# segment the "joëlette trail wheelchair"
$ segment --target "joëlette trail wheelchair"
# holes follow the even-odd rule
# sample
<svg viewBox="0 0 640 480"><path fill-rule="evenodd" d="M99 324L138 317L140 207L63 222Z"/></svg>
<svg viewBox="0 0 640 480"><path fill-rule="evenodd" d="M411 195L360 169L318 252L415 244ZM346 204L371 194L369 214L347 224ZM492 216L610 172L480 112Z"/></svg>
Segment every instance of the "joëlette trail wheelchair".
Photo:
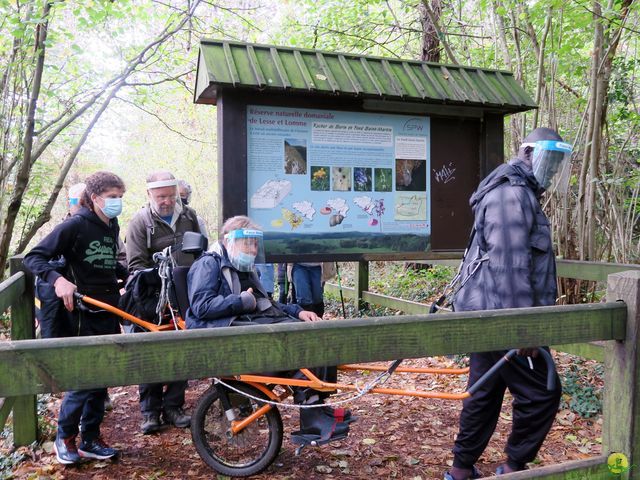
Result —
<svg viewBox="0 0 640 480"><path fill-rule="evenodd" d="M311 408L307 406L294 405L288 400L293 394L292 387L302 387L324 392L353 392L353 397L337 403L343 403L368 393L454 400L462 400L472 395L509 360L516 355L517 349L508 351L490 370L465 392L453 393L386 388L381 386L394 373L435 374L461 375L468 373L469 368L421 368L401 367L402 360L396 360L388 367L376 365L360 364L342 365L337 368L342 371L380 372L362 388L355 384L324 382L308 369L302 368L296 378L249 374L214 379L212 384L200 397L192 413L191 424L192 439L198 453L204 462L219 474L235 477L243 477L256 474L267 468L276 458L281 448L284 434L280 408ZM165 288L170 293L166 308L158 324L140 319L124 311L84 295L77 294L78 302L107 310L147 331L181 330L185 328L183 318L188 306L186 278L188 267L172 267L169 251L157 257ZM307 446L317 446L346 437L346 434L323 438L319 435L292 433L291 438L298 454ZM549 352L539 349L547 364L547 389L555 388L555 367ZM199 255L204 250L200 240L185 234L183 252Z"/></svg>

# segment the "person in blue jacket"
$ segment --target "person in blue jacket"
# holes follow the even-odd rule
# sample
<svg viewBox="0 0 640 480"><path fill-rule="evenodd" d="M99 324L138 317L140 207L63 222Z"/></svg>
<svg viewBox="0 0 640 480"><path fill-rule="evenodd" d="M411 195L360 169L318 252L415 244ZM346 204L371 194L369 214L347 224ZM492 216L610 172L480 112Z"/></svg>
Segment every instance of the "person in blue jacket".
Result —
<svg viewBox="0 0 640 480"><path fill-rule="evenodd" d="M187 329L254 325L304 321L311 322L321 320L315 312L303 310L298 304L283 304L270 299L255 270L255 263L264 263L263 231L246 216L238 216L227 219L220 232L221 240L213 249L196 260L189 270L187 281L190 306L186 315ZM300 434L318 435L323 440L346 435L349 429L348 423L355 420L349 411L325 406L317 408L304 408L300 412L301 427ZM304 388L294 388L294 402L310 406L323 404L326 393ZM320 379L332 376L326 371L335 367L327 367L313 370Z"/></svg>
<svg viewBox="0 0 640 480"><path fill-rule="evenodd" d="M117 261L119 226L116 217L122 212L122 197L125 191L124 182L116 175L110 172L100 171L89 176L85 181L86 186L80 201L82 208L59 225L25 256L24 263L32 272L54 287L56 295L61 299L66 309L72 313L77 334L82 336L103 335L120 333L118 317L103 310L95 312L80 311L74 308L74 295L77 291L112 305L117 305L119 298L118 278L125 279L128 273L126 268ZM107 388L66 392L61 405L54 447L58 461L63 464L80 463L83 458L106 459L116 456L118 451L107 446L100 436L100 428L104 415ZM68 270L67 276L63 276L49 260L61 256L65 258ZM82 440L79 447L76 443L77 433L81 433Z"/></svg>
<svg viewBox="0 0 640 480"><path fill-rule="evenodd" d="M567 186L569 169L567 159L572 149L555 131L547 128L537 128L525 138L516 158L498 167L483 180L470 199L475 218L471 242L462 264L461 275L462 286L452 301L456 311L504 309L554 305L557 297L556 267L549 221L542 210L539 199L544 191ZM551 391L546 390L547 367L536 348L523 349L474 395L464 401L459 431L455 441L453 467L444 476L445 480L464 480L482 476L474 465L485 449L495 429L501 409L504 394L507 387L513 397L513 425L505 450L508 459L495 471L498 475L526 469L526 464L534 460L555 418L561 395L560 380L556 379L556 388ZM499 360L506 351L471 353L470 362L469 387L473 384Z"/></svg>

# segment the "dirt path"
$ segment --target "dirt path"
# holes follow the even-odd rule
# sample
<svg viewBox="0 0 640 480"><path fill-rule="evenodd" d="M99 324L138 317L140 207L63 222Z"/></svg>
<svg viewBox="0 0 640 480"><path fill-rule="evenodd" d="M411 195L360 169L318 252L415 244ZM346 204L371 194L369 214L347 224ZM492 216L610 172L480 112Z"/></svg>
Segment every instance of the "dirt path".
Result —
<svg viewBox="0 0 640 480"><path fill-rule="evenodd" d="M356 479L391 478L419 480L440 479L452 460L451 448L456 434L461 402L374 395L368 395L348 406L360 418L351 428L349 438L324 447L307 449L297 458L288 434L297 428L297 413L292 414L284 410L285 434L282 451L272 466L255 479ZM141 418L138 406L137 386L110 388L115 410L108 413L103 424L103 435L107 443L123 451L120 459L114 462L93 462L77 467L64 467L57 464L50 440L35 449L22 448L27 458L14 472L14 479L141 479L145 480L194 478L199 479L220 478L201 461L193 446L189 430L170 428L154 435L144 436L138 431ZM567 410L562 409L538 457L537 465L545 465L597 455L601 450L601 417L586 421ZM433 390L463 391L466 378L423 375L398 375L393 378L392 386ZM496 433L478 465L484 475L490 475L504 459L502 451L510 424L510 407L507 398ZM187 396L187 409L192 410L198 397L208 386L207 381L191 381ZM453 362L443 357L406 361L407 365L451 366ZM60 400L53 397L47 408L45 423L54 426ZM560 369L572 361L569 355L556 355ZM6 447L0 454L7 454Z"/></svg>

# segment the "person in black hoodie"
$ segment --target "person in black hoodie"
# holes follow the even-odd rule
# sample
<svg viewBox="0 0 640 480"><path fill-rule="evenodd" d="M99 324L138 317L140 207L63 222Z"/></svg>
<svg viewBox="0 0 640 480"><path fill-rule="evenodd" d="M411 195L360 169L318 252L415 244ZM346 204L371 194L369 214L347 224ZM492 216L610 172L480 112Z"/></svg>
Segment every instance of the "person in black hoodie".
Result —
<svg viewBox="0 0 640 480"><path fill-rule="evenodd" d="M125 186L121 178L110 172L100 171L89 176L85 181L86 187L80 201L82 208L59 225L25 256L24 263L33 273L54 286L56 295L62 300L66 309L72 313L76 331L82 336L115 334L120 332L118 319L113 314L103 311L93 313L74 309L74 293L79 292L116 306L119 299L118 278L124 279L127 275L127 268L117 262L119 227L116 217L122 212L122 197L125 191ZM107 392L106 388L66 392L60 408L57 433L54 447L58 461L63 464L73 464L81 462L83 458L106 459L116 456L118 451L107 446L100 437L100 425L104 416L104 405ZM59 273L49 261L63 255L68 265L68 278ZM76 446L76 438L80 430L82 438L80 445Z"/></svg>

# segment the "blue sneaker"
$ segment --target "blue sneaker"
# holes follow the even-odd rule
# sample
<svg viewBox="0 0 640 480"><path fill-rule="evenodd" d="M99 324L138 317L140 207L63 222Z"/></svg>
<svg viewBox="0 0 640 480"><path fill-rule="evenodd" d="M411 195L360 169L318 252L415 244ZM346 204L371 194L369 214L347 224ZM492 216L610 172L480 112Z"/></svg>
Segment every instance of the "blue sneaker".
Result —
<svg viewBox="0 0 640 480"><path fill-rule="evenodd" d="M100 438L90 441L83 441L79 447L78 452L81 457L103 460L111 458L118 454L118 450L108 447Z"/></svg>
<svg viewBox="0 0 640 480"><path fill-rule="evenodd" d="M76 435L66 438L56 437L54 444L54 450L56 453L56 457L59 463L66 465L77 464L82 462L82 459L78 452L76 445Z"/></svg>
<svg viewBox="0 0 640 480"><path fill-rule="evenodd" d="M482 473L474 466L473 465L471 475L465 478L467 479L464 480L471 479L477 479L482 478ZM456 480L447 470L444 475L444 480Z"/></svg>

